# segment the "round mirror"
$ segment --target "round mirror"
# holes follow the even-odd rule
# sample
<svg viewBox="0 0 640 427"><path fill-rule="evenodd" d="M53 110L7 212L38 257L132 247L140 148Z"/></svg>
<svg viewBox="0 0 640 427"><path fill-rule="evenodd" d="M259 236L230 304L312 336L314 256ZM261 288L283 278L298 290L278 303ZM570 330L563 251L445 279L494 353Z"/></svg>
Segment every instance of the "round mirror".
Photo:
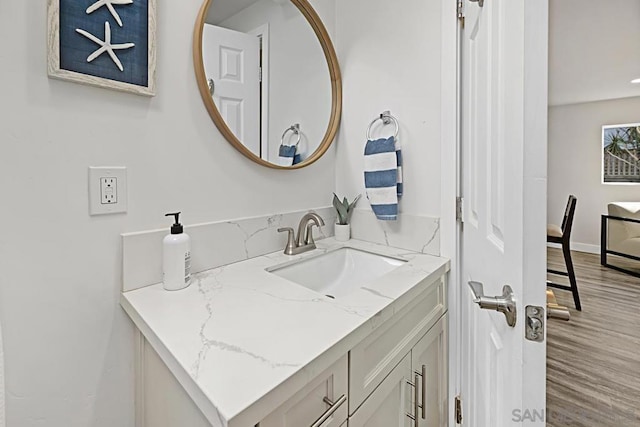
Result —
<svg viewBox="0 0 640 427"><path fill-rule="evenodd" d="M200 92L209 114L225 138L244 155L258 163L272 168L293 169L304 167L318 160L326 151L334 139L340 120L342 96L341 78L336 54L327 31L318 15L307 0L205 0L199 14L194 33L194 64Z"/></svg>

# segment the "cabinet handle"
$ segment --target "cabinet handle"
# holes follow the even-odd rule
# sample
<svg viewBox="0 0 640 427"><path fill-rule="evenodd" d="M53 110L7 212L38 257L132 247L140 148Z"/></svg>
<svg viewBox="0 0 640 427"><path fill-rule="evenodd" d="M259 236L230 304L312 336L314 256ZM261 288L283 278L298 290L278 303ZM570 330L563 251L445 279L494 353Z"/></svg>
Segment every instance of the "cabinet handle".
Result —
<svg viewBox="0 0 640 427"><path fill-rule="evenodd" d="M413 414L406 413L405 415L413 421L415 427L419 427L419 421L418 412L420 407L419 403L418 392L418 388L419 378L421 374L415 371L414 383L406 379L407 384L408 384L414 388L414 410Z"/></svg>
<svg viewBox="0 0 640 427"><path fill-rule="evenodd" d="M422 365L422 368L420 372L414 371L415 376L416 374L416 382L414 383L407 381L410 385L416 389L416 400L417 402L418 384L418 377L422 378L422 404L417 406L421 409L421 418L426 421L426 408L427 382L426 365ZM417 416L417 409L416 411L416 418Z"/></svg>
<svg viewBox="0 0 640 427"><path fill-rule="evenodd" d="M422 404L421 411L422 419L426 421L426 409L427 401L426 403L427 386L426 365L422 365Z"/></svg>
<svg viewBox="0 0 640 427"><path fill-rule="evenodd" d="M416 374L414 380L416 385L415 390L414 409L414 413L415 417L414 422L415 427L419 427L419 422L418 413L419 409L418 388L419 374Z"/></svg>
<svg viewBox="0 0 640 427"><path fill-rule="evenodd" d="M341 405L345 403L346 399L346 395L343 394L336 402L332 402L326 397L322 400L326 403L331 405L324 414L321 415L310 427L319 427L330 417L336 412Z"/></svg>

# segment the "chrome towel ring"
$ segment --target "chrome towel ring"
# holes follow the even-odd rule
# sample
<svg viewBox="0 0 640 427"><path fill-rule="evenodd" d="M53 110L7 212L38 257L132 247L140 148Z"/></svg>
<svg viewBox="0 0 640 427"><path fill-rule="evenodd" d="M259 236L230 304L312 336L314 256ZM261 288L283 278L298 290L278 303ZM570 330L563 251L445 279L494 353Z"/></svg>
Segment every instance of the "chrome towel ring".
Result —
<svg viewBox="0 0 640 427"><path fill-rule="evenodd" d="M281 140L281 146L285 145L284 143L285 137L287 133L292 132L296 135L297 135L297 140L295 144L293 144L297 147L301 140L300 125L297 123L286 129L282 135Z"/></svg>
<svg viewBox="0 0 640 427"><path fill-rule="evenodd" d="M395 128L394 138L397 140L399 132L399 124L396 118L392 115L390 111L385 111L382 113L369 124L367 131L367 140L371 140L371 131L374 124L378 121L382 121L384 125L388 125L392 123L394 124Z"/></svg>

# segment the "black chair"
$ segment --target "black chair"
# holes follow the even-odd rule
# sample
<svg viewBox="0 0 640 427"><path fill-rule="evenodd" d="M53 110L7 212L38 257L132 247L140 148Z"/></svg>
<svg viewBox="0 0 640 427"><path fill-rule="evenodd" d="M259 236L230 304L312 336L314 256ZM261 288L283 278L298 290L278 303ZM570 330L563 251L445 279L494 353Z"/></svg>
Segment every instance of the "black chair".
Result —
<svg viewBox="0 0 640 427"><path fill-rule="evenodd" d="M561 244L567 271L565 272L547 268L547 272L556 275L568 276L570 284L569 286L547 281L549 287L572 291L575 306L578 311L582 311L571 254L570 245L570 238L577 200L576 196L570 195L568 200L561 227L550 223L547 227L547 242Z"/></svg>

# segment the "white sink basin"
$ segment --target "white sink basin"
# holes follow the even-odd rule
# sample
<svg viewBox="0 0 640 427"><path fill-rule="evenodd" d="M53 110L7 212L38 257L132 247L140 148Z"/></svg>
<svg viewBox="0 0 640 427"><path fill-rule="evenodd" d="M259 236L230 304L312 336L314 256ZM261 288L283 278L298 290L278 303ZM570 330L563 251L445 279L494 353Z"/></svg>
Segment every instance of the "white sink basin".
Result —
<svg viewBox="0 0 640 427"><path fill-rule="evenodd" d="M283 266L277 266L266 270L272 273L317 292L332 298L337 298L344 296L404 264L406 261L351 248L341 248L334 251L328 252L319 256L309 258Z"/></svg>

